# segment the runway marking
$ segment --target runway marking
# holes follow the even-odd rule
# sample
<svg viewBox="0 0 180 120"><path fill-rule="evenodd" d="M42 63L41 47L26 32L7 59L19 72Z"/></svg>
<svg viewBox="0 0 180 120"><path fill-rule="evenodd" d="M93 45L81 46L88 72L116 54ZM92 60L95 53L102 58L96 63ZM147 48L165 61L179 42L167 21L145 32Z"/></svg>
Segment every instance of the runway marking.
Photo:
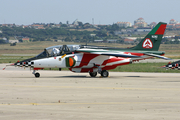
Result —
<svg viewBox="0 0 180 120"><path fill-rule="evenodd" d="M180 89L176 88L134 88L120 87L93 87L79 86L38 86L34 85L36 86L22 85L0 85L0 86L9 87L22 87L37 88L68 88L66 89L71 88L82 89L80 88L86 89L84 88L89 89L103 89L118 90L145 90L158 91L156 90L163 91L180 91Z"/></svg>
<svg viewBox="0 0 180 120"><path fill-rule="evenodd" d="M15 106L19 106L23 105L21 106L28 105L32 105L36 106L40 105L38 106L54 105L111 105L126 104L180 104L180 102L99 102L95 103L97 102L91 103L67 103L63 102L65 103L29 103L15 104L9 104L11 103L5 104L0 104L0 106L11 106L9 105Z"/></svg>

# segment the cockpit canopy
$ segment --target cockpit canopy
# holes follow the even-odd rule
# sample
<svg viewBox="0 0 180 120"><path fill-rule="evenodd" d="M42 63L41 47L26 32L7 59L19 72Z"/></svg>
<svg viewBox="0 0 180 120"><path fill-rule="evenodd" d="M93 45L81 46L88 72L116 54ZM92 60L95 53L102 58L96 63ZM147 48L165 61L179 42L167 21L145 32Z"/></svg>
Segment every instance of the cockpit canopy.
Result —
<svg viewBox="0 0 180 120"><path fill-rule="evenodd" d="M71 53L80 48L81 48L81 45L58 45L56 46L52 46L45 49L44 50L43 52L36 56L36 58L42 58L49 57L58 56L66 54Z"/></svg>

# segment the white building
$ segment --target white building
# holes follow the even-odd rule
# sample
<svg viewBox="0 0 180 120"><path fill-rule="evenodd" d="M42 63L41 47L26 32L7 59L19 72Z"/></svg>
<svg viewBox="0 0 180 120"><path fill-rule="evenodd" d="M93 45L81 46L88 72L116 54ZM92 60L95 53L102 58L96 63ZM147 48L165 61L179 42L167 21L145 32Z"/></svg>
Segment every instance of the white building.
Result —
<svg viewBox="0 0 180 120"><path fill-rule="evenodd" d="M78 26L80 21L77 19L71 24Z"/></svg>
<svg viewBox="0 0 180 120"><path fill-rule="evenodd" d="M129 22L117 22L116 24L120 27L126 27L124 28L130 27L133 25Z"/></svg>
<svg viewBox="0 0 180 120"><path fill-rule="evenodd" d="M178 24L179 22L173 19L171 19L169 23L170 24Z"/></svg>
<svg viewBox="0 0 180 120"><path fill-rule="evenodd" d="M9 40L9 43L19 43L19 40Z"/></svg>
<svg viewBox="0 0 180 120"><path fill-rule="evenodd" d="M142 18L138 18L138 19L134 21L134 24L139 23L144 23L146 21Z"/></svg>
<svg viewBox="0 0 180 120"><path fill-rule="evenodd" d="M147 27L147 24L143 18L138 18L138 19L134 21L134 25L140 27Z"/></svg>

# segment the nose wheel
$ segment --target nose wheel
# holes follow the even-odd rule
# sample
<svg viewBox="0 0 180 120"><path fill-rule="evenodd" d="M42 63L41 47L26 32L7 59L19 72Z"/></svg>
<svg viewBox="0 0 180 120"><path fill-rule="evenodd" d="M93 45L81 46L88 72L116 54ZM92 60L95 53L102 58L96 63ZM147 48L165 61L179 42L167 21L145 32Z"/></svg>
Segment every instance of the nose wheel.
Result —
<svg viewBox="0 0 180 120"><path fill-rule="evenodd" d="M34 74L36 78L40 77L40 74L38 72Z"/></svg>
<svg viewBox="0 0 180 120"><path fill-rule="evenodd" d="M38 78L40 77L40 73L39 73L34 70L33 71L32 75L33 73L37 79Z"/></svg>

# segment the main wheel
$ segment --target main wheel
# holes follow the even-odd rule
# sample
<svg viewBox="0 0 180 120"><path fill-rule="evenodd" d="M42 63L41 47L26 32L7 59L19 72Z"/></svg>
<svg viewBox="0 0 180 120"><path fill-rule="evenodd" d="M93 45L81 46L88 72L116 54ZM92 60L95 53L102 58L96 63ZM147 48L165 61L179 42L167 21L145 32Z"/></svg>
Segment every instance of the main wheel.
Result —
<svg viewBox="0 0 180 120"><path fill-rule="evenodd" d="M37 78L41 76L40 75L39 73L35 73L35 77Z"/></svg>
<svg viewBox="0 0 180 120"><path fill-rule="evenodd" d="M107 70L103 70L102 72L101 70L101 76L104 77L108 77L109 75L108 71Z"/></svg>
<svg viewBox="0 0 180 120"><path fill-rule="evenodd" d="M97 76L97 72L89 72L89 75L92 77L96 77Z"/></svg>

